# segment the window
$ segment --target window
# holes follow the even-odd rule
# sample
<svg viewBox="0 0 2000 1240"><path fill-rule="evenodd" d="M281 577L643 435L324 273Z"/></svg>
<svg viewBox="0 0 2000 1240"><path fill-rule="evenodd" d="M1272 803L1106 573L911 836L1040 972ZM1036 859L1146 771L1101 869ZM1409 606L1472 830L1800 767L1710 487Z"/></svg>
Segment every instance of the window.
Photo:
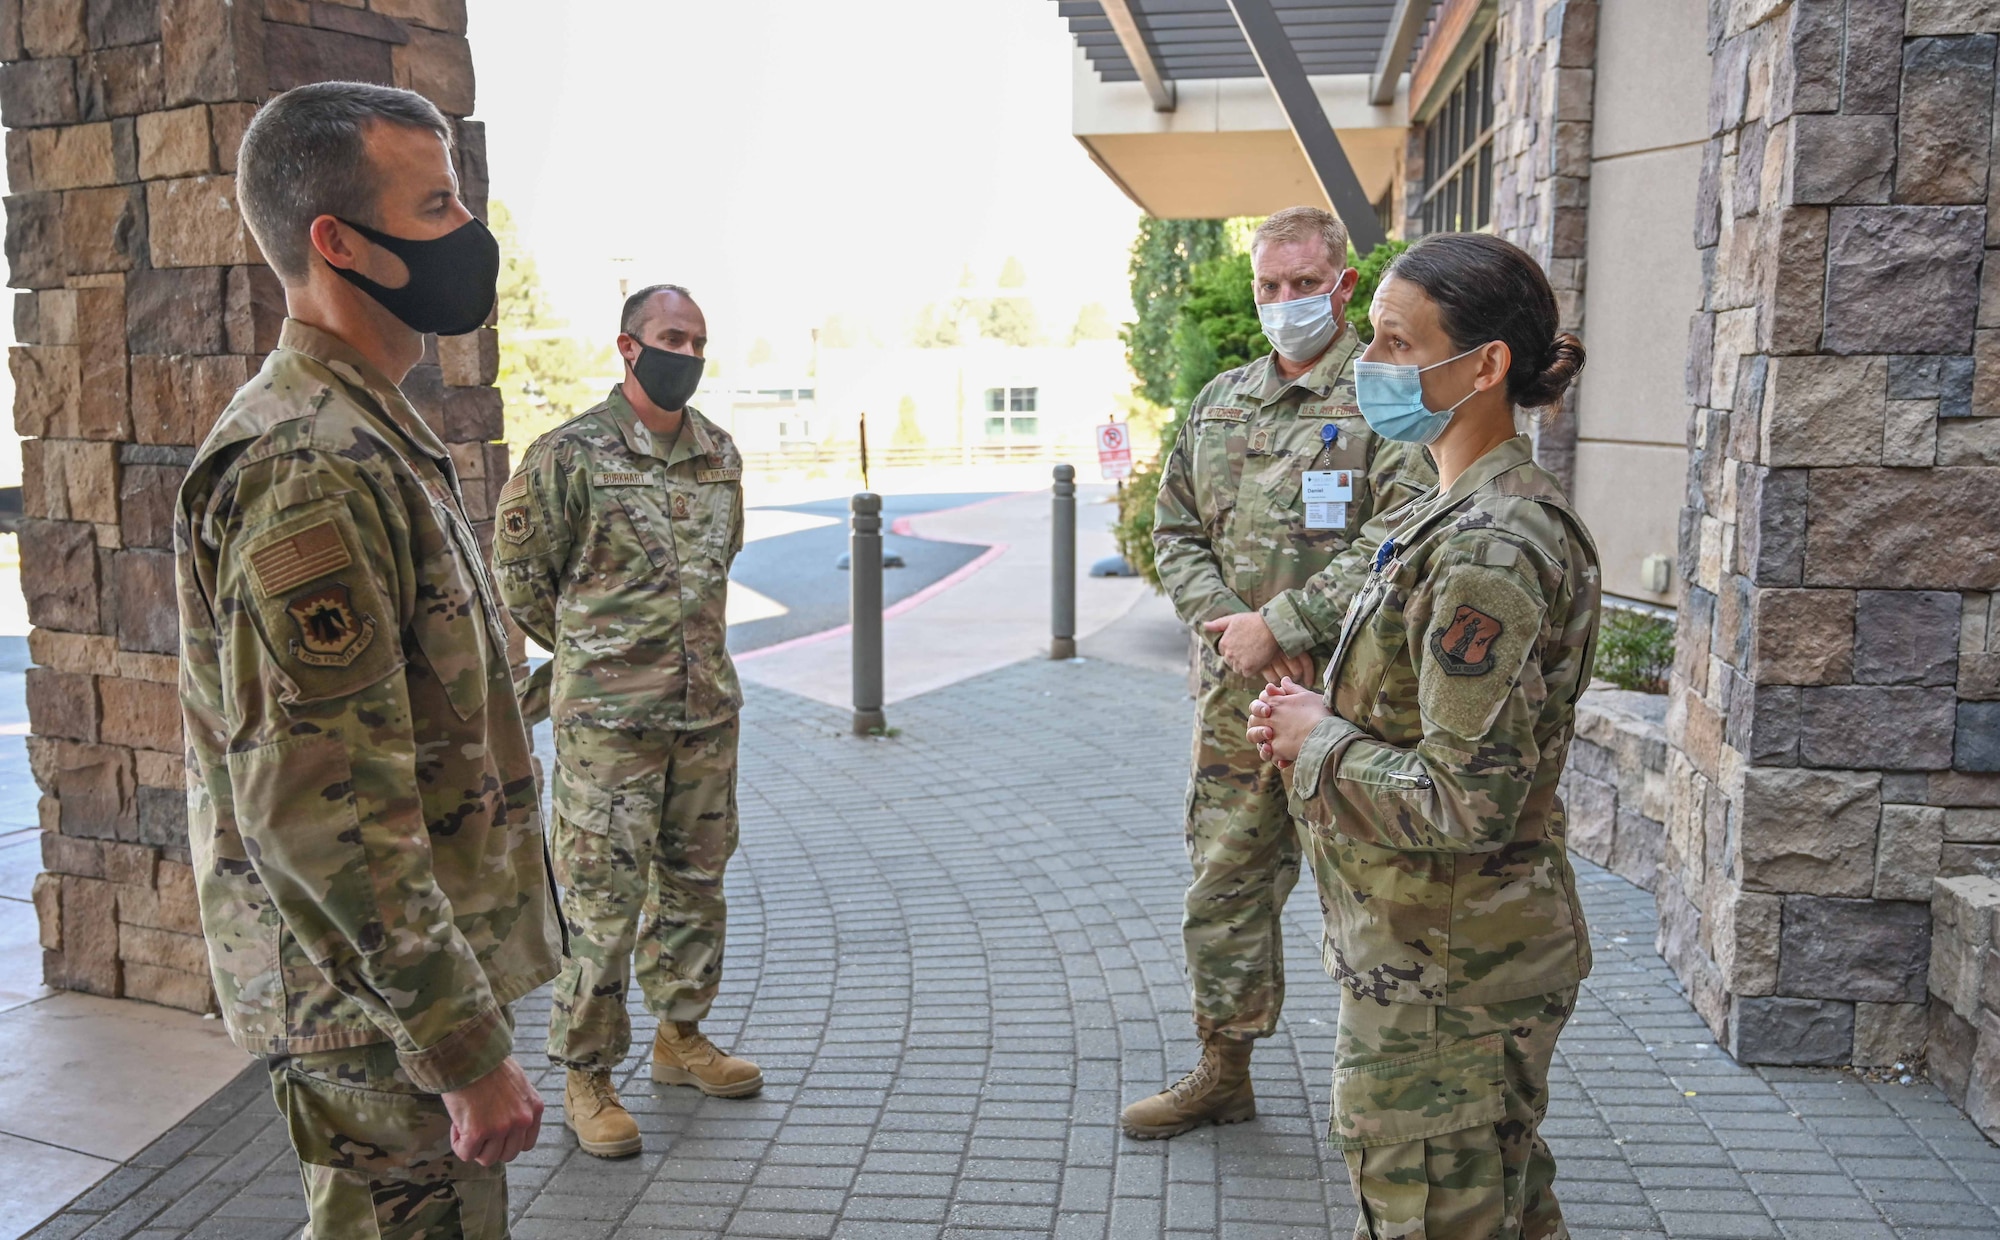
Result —
<svg viewBox="0 0 2000 1240"><path fill-rule="evenodd" d="M1494 111L1492 84L1496 58L1496 41L1490 37L1425 129L1425 188L1419 211L1424 232L1475 231L1488 226L1492 215L1493 181Z"/></svg>
<svg viewBox="0 0 2000 1240"><path fill-rule="evenodd" d="M1038 437L1039 431L1039 420L1035 417L1017 417L1009 418L1011 436L1015 438L1032 440Z"/></svg>
<svg viewBox="0 0 2000 1240"><path fill-rule="evenodd" d="M1006 434L1006 419L1002 417L988 417L985 421L985 433L987 438L997 440L1004 439Z"/></svg>
<svg viewBox="0 0 2000 1240"><path fill-rule="evenodd" d="M1038 388L1030 387L990 388L985 390L985 408L988 413L1019 412L1037 412Z"/></svg>

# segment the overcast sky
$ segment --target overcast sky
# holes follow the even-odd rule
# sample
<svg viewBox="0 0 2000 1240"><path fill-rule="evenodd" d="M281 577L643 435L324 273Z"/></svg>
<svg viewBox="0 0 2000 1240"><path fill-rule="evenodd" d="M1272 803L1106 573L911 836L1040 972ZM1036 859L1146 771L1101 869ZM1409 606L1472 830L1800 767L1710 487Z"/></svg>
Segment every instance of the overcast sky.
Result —
<svg viewBox="0 0 2000 1240"><path fill-rule="evenodd" d="M1009 254L1022 259L1049 330L1065 330L1080 303L1101 300L1118 320L1130 316L1124 264L1139 212L1092 163L1069 131L1072 45L1052 0L470 0L480 119L487 122L494 194L511 206L559 309L583 330L614 332L617 258L638 283L666 280L691 286L707 311L718 358L739 357L760 334L787 352L831 312L857 314L890 332L927 302L950 297L966 264L989 285Z"/></svg>

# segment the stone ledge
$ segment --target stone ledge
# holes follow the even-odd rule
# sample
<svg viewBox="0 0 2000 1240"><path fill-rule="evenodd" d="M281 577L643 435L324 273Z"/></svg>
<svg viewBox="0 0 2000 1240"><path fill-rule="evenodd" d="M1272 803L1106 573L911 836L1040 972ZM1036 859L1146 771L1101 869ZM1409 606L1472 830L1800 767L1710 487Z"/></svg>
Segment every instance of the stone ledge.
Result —
<svg viewBox="0 0 2000 1240"><path fill-rule="evenodd" d="M1930 1005L1929 1074L1988 1136L2000 1141L2000 949L2000 879L1975 874L1935 880L1931 905L1933 921L1929 991L1934 1000Z"/></svg>
<svg viewBox="0 0 2000 1240"><path fill-rule="evenodd" d="M1666 717L1668 696L1613 689L1600 683L1585 693L1577 705L1576 734L1561 787L1569 818L1568 843L1572 850L1649 891L1654 889L1665 842L1665 819L1668 805Z"/></svg>

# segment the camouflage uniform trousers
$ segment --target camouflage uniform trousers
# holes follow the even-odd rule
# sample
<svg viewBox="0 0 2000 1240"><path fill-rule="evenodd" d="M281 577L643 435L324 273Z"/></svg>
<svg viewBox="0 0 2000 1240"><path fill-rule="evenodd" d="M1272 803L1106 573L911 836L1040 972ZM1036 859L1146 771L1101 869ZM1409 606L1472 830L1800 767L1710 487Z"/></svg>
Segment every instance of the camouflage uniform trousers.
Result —
<svg viewBox="0 0 2000 1240"><path fill-rule="evenodd" d="M417 1088L400 1067L392 1043L375 1044L268 1059L275 1100L297 1155L311 1221L306 1236L326 1240L366 1237L384 1240L505 1240L509 1235L505 1168L461 1161L450 1151L451 1120L440 1097Z"/></svg>
<svg viewBox="0 0 2000 1240"><path fill-rule="evenodd" d="M1183 939L1197 1029L1235 1041L1267 1037L1275 1030L1284 996L1282 912L1301 871L1301 844L1277 767L1262 760L1247 739L1247 706L1263 685L1234 677L1223 678L1205 666L1197 704L1185 840L1194 878L1185 895Z"/></svg>
<svg viewBox="0 0 2000 1240"><path fill-rule="evenodd" d="M1579 989L1573 986L1552 993L1487 1005L1458 1007L1385 1002L1344 992L1336 1038L1331 1142L1343 1151L1359 1212L1355 1240L1567 1240L1568 1234L1554 1191L1555 1160L1537 1131L1549 1108L1548 1075L1558 1036L1573 1010Z"/></svg>
<svg viewBox="0 0 2000 1240"><path fill-rule="evenodd" d="M661 1021L698 1021L707 1015L721 979L725 938L724 870L739 841L736 790L739 720L735 719L692 731L575 729L557 730L552 851L572 948L554 989L548 1049L552 1061L595 1072L616 1068L630 1051L631 1029L626 1003L629 978L635 973L648 1009Z"/></svg>

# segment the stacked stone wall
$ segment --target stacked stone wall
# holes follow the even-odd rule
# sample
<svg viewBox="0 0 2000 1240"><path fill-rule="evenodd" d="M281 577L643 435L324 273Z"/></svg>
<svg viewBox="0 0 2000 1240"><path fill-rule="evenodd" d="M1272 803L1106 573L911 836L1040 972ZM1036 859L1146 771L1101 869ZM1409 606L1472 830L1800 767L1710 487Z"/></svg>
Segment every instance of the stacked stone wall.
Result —
<svg viewBox="0 0 2000 1240"><path fill-rule="evenodd" d="M2000 879L1977 874L1936 880L1932 904L1934 925L1929 972L1931 1003L1929 1074L1989 1137L2000 1142Z"/></svg>
<svg viewBox="0 0 2000 1240"><path fill-rule="evenodd" d="M1597 0L1500 0L1496 36L1493 230L1535 256L1546 271L1557 296L1561 329L1582 336L1598 12ZM1576 442L1576 394L1573 388L1560 407L1541 412L1530 426L1537 460L1568 487L1573 483Z"/></svg>
<svg viewBox="0 0 2000 1240"><path fill-rule="evenodd" d="M1569 849L1648 890L1654 890L1663 853L1667 810L1667 751L1663 723L1667 700L1663 695L1596 687L1577 703L1577 733L1569 753L1560 790L1566 810Z"/></svg>
<svg viewBox="0 0 2000 1240"><path fill-rule="evenodd" d="M1669 820L1660 887L1660 947L1717 1035L1745 1062L1890 1063L1923 1046L1934 877L2000 870L2000 554L2000 261L1992 158L2000 3L1971 0L1714 0L1711 20L1713 137L1706 150L1694 233L1707 278L1689 349L1690 461L1678 564L1685 580L1669 716Z"/></svg>
<svg viewBox="0 0 2000 1240"><path fill-rule="evenodd" d="M483 126L473 121L474 83L464 0L0 0L0 98L8 181L5 246L14 296L15 427L24 439L21 558L35 666L27 673L31 766L41 790L44 872L34 888L49 985L205 1011L212 1003L188 863L171 532L174 493L193 452L236 387L253 375L283 322L283 294L237 214L234 192L236 146L254 109L276 91L315 80L353 79L418 89L454 118L464 198L483 216L486 188ZM431 350L406 385L414 403L448 443L483 537L506 469L495 335L490 328Z"/></svg>

